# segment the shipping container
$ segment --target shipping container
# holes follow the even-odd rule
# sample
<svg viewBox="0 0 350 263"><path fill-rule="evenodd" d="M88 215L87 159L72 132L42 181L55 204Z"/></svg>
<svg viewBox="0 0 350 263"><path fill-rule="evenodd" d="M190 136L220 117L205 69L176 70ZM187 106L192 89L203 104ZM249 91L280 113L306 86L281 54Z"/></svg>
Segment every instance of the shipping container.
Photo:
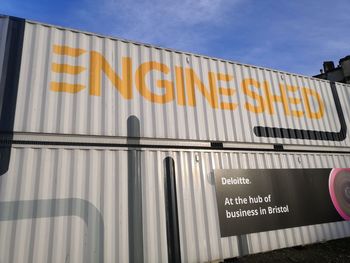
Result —
<svg viewBox="0 0 350 263"><path fill-rule="evenodd" d="M177 196L179 237L182 262L206 262L239 256L240 250L237 236L221 238L219 228L212 171L216 169L315 168L350 167L349 154L270 153L263 152L188 150L105 148L56 146L15 145L11 151L11 160L8 172L0 177L0 262L103 262L128 262L130 255L141 254L145 262L168 262L167 211L165 184L167 173L165 168L167 158L171 158L174 162ZM350 226L347 221L333 223L298 227L246 235L249 254L291 246L308 244L350 235ZM140 247L130 247L130 210L128 177L132 171L128 167L133 155L139 158L135 164L141 175L140 192L135 194L141 196L142 202L138 215L142 216L142 241Z"/></svg>
<svg viewBox="0 0 350 263"><path fill-rule="evenodd" d="M148 45L6 16L0 16L0 262L210 262L287 247L302 245L350 236L350 224L339 211L328 191L328 176L336 169L350 167L350 142L347 127L350 117L350 90L348 85ZM291 189L295 192L291 199L299 200L301 193L311 187L308 198L316 205L309 213L316 215L330 205L336 220L325 220L318 223L292 223L285 227L278 227L285 217L275 217L272 229L225 235L220 216L219 187L216 181L220 173L242 174L241 180L248 180L248 171L253 171L257 179L264 178L275 171L274 179L265 183L273 189L273 198L281 197ZM301 175L294 179L309 180L307 186L286 182L285 187L278 182L296 173ZM318 185L317 173L326 180L326 199L317 199L314 195L320 187L321 197L325 189ZM290 204L291 214L298 208Z"/></svg>
<svg viewBox="0 0 350 263"><path fill-rule="evenodd" d="M3 95L5 100L12 100L14 104L2 106L12 120L12 126L7 128L19 134L26 133L102 136L122 139L127 136L126 119L133 114L140 120L140 138L146 138L168 140L191 140L201 142L272 144L336 147L345 150L350 150L350 141L347 126L350 116L350 90L348 85L222 60L98 35L29 21L10 19L10 32L0 41L8 43L12 41L17 44L7 46L6 52L15 59L4 59L4 67L13 70L11 77L3 69L1 78L11 78L6 81L14 82L12 91ZM4 28L9 18L3 17L0 28Z"/></svg>

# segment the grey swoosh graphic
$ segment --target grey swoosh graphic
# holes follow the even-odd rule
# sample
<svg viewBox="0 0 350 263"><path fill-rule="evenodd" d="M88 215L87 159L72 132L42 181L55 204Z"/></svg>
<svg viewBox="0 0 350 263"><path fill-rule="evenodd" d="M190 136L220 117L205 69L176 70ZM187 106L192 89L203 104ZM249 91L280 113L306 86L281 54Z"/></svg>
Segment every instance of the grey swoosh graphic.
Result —
<svg viewBox="0 0 350 263"><path fill-rule="evenodd" d="M87 246L84 254L87 258L87 262L104 262L104 257L103 253L104 249L104 225L103 218L99 210L92 204L86 200L75 198L68 198L64 199L31 200L21 201L14 201L0 202L0 221L13 220L44 218L67 216L77 216L84 220L87 228Z"/></svg>

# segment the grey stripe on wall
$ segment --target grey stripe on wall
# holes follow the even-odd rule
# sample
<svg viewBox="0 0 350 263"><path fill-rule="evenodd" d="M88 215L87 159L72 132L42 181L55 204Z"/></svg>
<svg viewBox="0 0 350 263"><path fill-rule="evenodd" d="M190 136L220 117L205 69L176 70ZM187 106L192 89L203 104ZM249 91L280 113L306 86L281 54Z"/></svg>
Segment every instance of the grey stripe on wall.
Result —
<svg viewBox="0 0 350 263"><path fill-rule="evenodd" d="M102 215L96 207L89 202L85 200L74 198L69 198L65 199L32 200L0 202L0 221L15 220L27 219L48 218L64 216L77 216L84 220L87 228L87 246L84 254L87 255L87 262L91 263L96 262L104 262L104 224Z"/></svg>
<svg viewBox="0 0 350 263"><path fill-rule="evenodd" d="M136 145L140 144L140 124L139 119L135 116L130 116L127 121L127 129L128 137L127 142L130 146L128 149L128 202L129 232L129 262L144 262L143 247L143 233L142 200L142 190L141 167L141 152L137 149L133 148L132 145Z"/></svg>
<svg viewBox="0 0 350 263"><path fill-rule="evenodd" d="M164 182L165 192L166 219L167 238L168 252L168 262L172 263L181 262L181 258L180 241L179 235L178 212L177 204L176 185L176 181L175 170L174 159L170 157L166 157L163 162L164 166L165 174Z"/></svg>
<svg viewBox="0 0 350 263"><path fill-rule="evenodd" d="M1 30L6 33L5 43L0 44L4 47L2 59L3 58L1 70L0 89L0 135L6 134L10 144L0 147L0 176L7 172L10 160L11 144L13 133L14 119L16 107L18 85L21 62L23 42L25 23L26 20L12 17L8 17L6 18L1 18L7 26L7 31ZM0 141L3 141L2 135Z"/></svg>

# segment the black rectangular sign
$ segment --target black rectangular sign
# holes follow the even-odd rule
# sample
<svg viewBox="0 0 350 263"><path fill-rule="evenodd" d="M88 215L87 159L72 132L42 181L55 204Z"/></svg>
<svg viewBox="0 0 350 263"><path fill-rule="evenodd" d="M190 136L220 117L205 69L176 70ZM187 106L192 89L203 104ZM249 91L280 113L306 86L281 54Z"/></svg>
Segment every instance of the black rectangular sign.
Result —
<svg viewBox="0 0 350 263"><path fill-rule="evenodd" d="M339 221L344 220L335 207L330 194L330 175L333 169L258 169L236 170L231 169L229 170L214 170L218 211L219 215L220 227L222 237L300 226ZM347 171L338 177L346 177L348 181L348 188L343 182L339 182L342 193L338 194L338 198L343 198L345 192L349 189L349 200L350 198L350 173Z"/></svg>

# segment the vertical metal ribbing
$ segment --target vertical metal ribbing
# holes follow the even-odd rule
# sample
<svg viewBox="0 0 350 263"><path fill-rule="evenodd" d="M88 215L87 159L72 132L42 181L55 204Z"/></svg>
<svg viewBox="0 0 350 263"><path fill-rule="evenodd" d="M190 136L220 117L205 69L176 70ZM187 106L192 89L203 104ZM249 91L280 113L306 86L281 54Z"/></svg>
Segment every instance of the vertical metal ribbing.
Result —
<svg viewBox="0 0 350 263"><path fill-rule="evenodd" d="M17 18L10 17L6 19L5 17L7 26L6 36L3 38L5 42L1 47L4 47L2 59L2 65L0 75L0 130L1 138L0 138L2 146L0 148L0 176L7 172L10 159L11 143L13 136L13 129L16 106L18 86L22 53L23 41L24 34L25 20ZM5 139L6 144L2 143ZM4 35L5 31L3 31Z"/></svg>
<svg viewBox="0 0 350 263"><path fill-rule="evenodd" d="M87 258L85 262L89 263L93 263L97 262L102 263L104 262L104 224L103 217L98 209L88 201L76 198L67 198L65 199L30 200L20 201L10 201L0 202L0 221L8 221L29 219L49 218L67 216L77 216L84 220L87 230L87 235L86 239L87 245L87 251L84 251L84 254ZM10 260L13 261L13 256Z"/></svg>
<svg viewBox="0 0 350 263"><path fill-rule="evenodd" d="M169 157L166 157L163 162L164 164L164 173L165 177L164 179L165 195L166 217L167 240L168 246L168 260L170 263L174 262L181 262L181 257L180 242L179 233L178 214L177 203L176 188L175 167L173 158Z"/></svg>
<svg viewBox="0 0 350 263"><path fill-rule="evenodd" d="M238 254L240 256L248 255L249 254L249 250L247 238L247 235L238 235L237 238Z"/></svg>
<svg viewBox="0 0 350 263"><path fill-rule="evenodd" d="M140 142L140 124L139 119L135 116L130 116L127 121L127 132L128 136L127 143L129 145L128 152L128 216L129 220L128 221L129 225L128 229L129 233L129 262L144 262L143 247L143 240L142 201L142 193L141 170L141 155L140 151L133 148L132 145L138 145Z"/></svg>

